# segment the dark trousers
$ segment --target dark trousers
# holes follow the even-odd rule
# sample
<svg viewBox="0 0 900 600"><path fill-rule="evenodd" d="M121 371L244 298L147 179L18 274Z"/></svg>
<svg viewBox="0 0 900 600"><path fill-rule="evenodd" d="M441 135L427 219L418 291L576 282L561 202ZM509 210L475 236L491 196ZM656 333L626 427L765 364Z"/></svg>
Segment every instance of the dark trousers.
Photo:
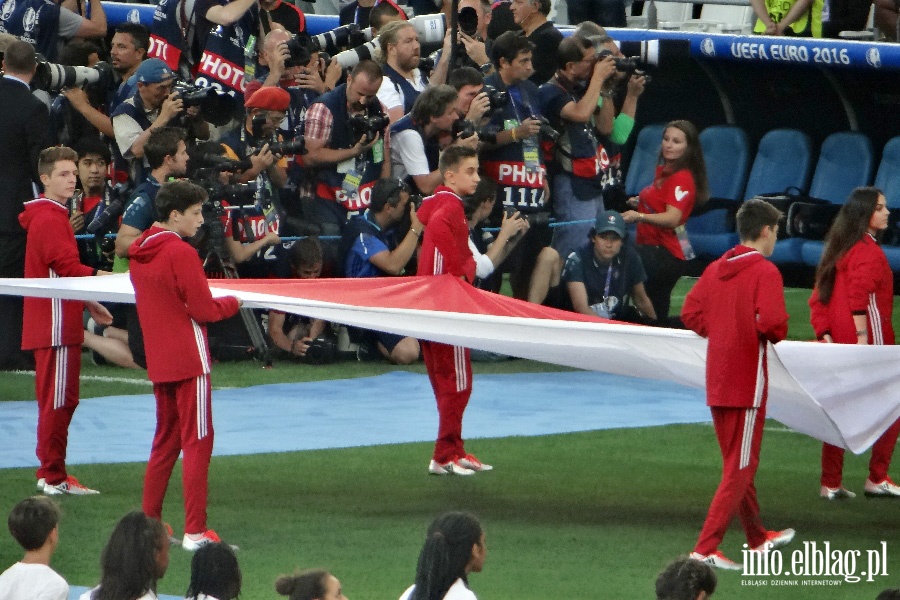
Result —
<svg viewBox="0 0 900 600"><path fill-rule="evenodd" d="M658 320L664 325L668 319L672 291L685 270L684 261L675 257L662 246L636 245L648 278L644 285L647 294L656 312Z"/></svg>
<svg viewBox="0 0 900 600"><path fill-rule="evenodd" d="M15 369L28 367L32 361L25 358L25 354L21 349L23 318L23 297L0 295L0 332L4 332L0 337L0 369ZM24 278L26 235L24 231L20 233L0 233L0 278Z"/></svg>

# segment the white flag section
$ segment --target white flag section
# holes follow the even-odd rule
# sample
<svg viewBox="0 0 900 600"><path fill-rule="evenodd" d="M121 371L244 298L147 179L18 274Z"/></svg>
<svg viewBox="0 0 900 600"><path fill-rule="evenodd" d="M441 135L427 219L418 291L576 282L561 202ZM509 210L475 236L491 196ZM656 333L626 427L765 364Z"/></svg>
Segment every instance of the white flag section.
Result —
<svg viewBox="0 0 900 600"><path fill-rule="evenodd" d="M235 295L249 308L269 308L356 326L590 370L668 381L698 388L705 387L706 341L692 332L621 324L550 309L477 290L448 275L442 277L303 280L211 280L214 296ZM798 431L857 453L865 451L900 414L900 346L860 346L783 341L769 350L769 416ZM40 279L0 279L0 294L123 302L135 302L130 280L126 274L101 277Z"/></svg>

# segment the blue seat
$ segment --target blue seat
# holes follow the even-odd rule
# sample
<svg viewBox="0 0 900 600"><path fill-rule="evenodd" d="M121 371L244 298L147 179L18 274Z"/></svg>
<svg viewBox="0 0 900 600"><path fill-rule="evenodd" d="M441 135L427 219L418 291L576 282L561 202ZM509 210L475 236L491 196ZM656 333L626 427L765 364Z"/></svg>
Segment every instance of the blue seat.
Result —
<svg viewBox="0 0 900 600"><path fill-rule="evenodd" d="M838 132L830 135L824 140L809 191L809 196L826 200L835 204L843 204L855 188L869 184L874 170L874 161L872 144L868 137L862 134L853 132ZM801 250L803 264L814 267L818 266L824 249L824 241L812 240L804 243Z"/></svg>
<svg viewBox="0 0 900 600"><path fill-rule="evenodd" d="M809 192L809 196L827 200L835 204L843 204L854 189L871 184L874 167L873 147L869 138L863 134L852 132L840 132L829 135L823 142Z"/></svg>
<svg viewBox="0 0 900 600"><path fill-rule="evenodd" d="M657 123L644 126L637 135L636 144L628 168L625 184L626 193L629 197L638 195L642 189L652 183L658 161L662 136L665 129L665 124Z"/></svg>
<svg viewBox="0 0 900 600"><path fill-rule="evenodd" d="M711 126L702 131L699 137L705 158L710 198L735 202L735 211L742 199L749 168L750 155L749 142L746 133L740 128L732 126ZM718 258L738 242L738 234L734 231L733 212L725 208L716 208L690 218L687 223L690 240L695 252L700 256L710 258Z"/></svg>
<svg viewBox="0 0 900 600"><path fill-rule="evenodd" d="M782 192L791 188L806 189L812 169L812 145L809 137L801 131L792 129L776 129L765 134L761 140L748 179L744 195L745 200L761 194ZM805 240L798 238L789 238L777 241L771 260L777 264L802 263L801 249Z"/></svg>
<svg viewBox="0 0 900 600"><path fill-rule="evenodd" d="M874 185L883 192L886 198L888 208L894 211L900 208L900 135L889 140L884 148L881 161L876 174ZM884 245L883 247L892 271L900 273L900 246Z"/></svg>

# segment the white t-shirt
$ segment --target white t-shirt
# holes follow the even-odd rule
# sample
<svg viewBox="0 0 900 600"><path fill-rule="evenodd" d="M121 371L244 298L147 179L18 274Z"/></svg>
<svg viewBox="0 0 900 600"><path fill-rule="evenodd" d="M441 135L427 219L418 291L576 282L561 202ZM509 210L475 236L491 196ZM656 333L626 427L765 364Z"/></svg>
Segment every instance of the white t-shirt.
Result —
<svg viewBox="0 0 900 600"><path fill-rule="evenodd" d="M4 600L67 600L69 592L69 587L66 581L49 566L40 564L29 564L17 562L0 575L0 597Z"/></svg>
<svg viewBox="0 0 900 600"><path fill-rule="evenodd" d="M431 171L426 156L424 142L420 134L412 129L391 133L391 148L392 176L403 179L409 176L429 175Z"/></svg>
<svg viewBox="0 0 900 600"><path fill-rule="evenodd" d="M461 577L452 585L444 596L443 600L477 600L476 596L465 584ZM412 585L402 594L399 600L408 600L415 586Z"/></svg>
<svg viewBox="0 0 900 600"><path fill-rule="evenodd" d="M99 586L86 591L79 598L79 600L92 600L92 594L97 590ZM153 591L149 591L137 600L159 600L157 595Z"/></svg>
<svg viewBox="0 0 900 600"><path fill-rule="evenodd" d="M385 106L389 110L399 107L401 110L404 106L404 97L402 92L389 77L385 76L377 93L377 97ZM424 82L419 69L417 68L413 70L413 78L407 80L415 90L421 92L425 90L428 82Z"/></svg>

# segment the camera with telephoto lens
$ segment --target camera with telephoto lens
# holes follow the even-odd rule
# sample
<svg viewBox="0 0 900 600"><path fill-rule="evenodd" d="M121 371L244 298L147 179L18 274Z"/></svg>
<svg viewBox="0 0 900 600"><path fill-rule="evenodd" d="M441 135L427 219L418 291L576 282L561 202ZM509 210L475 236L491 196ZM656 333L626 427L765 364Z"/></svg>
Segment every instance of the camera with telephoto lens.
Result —
<svg viewBox="0 0 900 600"><path fill-rule="evenodd" d="M285 61L285 67L304 66L310 62L313 52L327 52L333 54L340 52L343 48L351 44L351 40L356 40L360 33L359 26L354 23L339 27L333 30L318 35L312 36L306 33L299 33L292 36L287 42L287 48L291 57Z"/></svg>
<svg viewBox="0 0 900 600"><path fill-rule="evenodd" d="M389 125L390 121L389 117L383 113L380 112L372 114L356 114L350 117L350 123L355 139L365 136L367 143L372 141Z"/></svg>
<svg viewBox="0 0 900 600"><path fill-rule="evenodd" d="M509 207L504 207L504 212L507 217L513 217L526 220L530 226L536 227L547 226L550 222L550 212L539 212L524 214L520 213L516 217L517 209Z"/></svg>
<svg viewBox="0 0 900 600"><path fill-rule="evenodd" d="M92 67L63 65L44 61L38 63L32 81L33 88L51 92L59 92L66 88L79 87L93 85L102 90L107 91L114 90L118 83L117 77L111 65L105 62L98 62Z"/></svg>
<svg viewBox="0 0 900 600"><path fill-rule="evenodd" d="M124 211L125 201L132 187L126 182L124 183L119 183L114 186L107 183L105 187L104 194L105 207L103 211L95 214L94 218L86 227L86 232L90 234L98 234L108 229L109 225L113 223Z"/></svg>
<svg viewBox="0 0 900 600"><path fill-rule="evenodd" d="M299 135L289 140L279 140L276 133L267 138L264 134L263 130L266 120L266 115L262 114L258 114L252 118L251 130L254 140L253 147L255 148L251 154L257 154L264 145L268 144L270 153L281 156L294 156L300 154L306 154L305 139L303 136Z"/></svg>

